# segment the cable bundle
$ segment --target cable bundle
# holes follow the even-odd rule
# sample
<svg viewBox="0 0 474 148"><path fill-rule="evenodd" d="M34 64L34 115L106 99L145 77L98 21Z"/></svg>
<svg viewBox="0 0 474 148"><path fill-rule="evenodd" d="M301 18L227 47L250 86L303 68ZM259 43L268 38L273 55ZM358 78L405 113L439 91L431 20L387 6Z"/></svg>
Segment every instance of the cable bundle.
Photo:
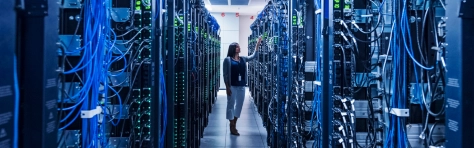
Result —
<svg viewBox="0 0 474 148"><path fill-rule="evenodd" d="M106 98L104 102L107 102L107 78L108 72L105 67L110 63L106 63L106 56L103 54L108 52L106 48L110 29L109 17L107 11L110 6L108 1L103 2L103 1L90 0L84 2L85 11L84 15L85 21L84 31L85 29L84 38L84 42L91 42L85 48L83 57L87 60L91 60L91 63L86 65L84 69L84 81L92 83L88 92L81 94L81 98L85 98L81 109L84 111L94 110L100 103L100 95L102 95ZM82 140L83 144L88 144L88 147L98 147L98 138L103 138L99 143L103 146L107 144L104 132L105 130L106 124L102 124L101 129L98 129L98 116L95 116L89 119L83 119L83 124L82 128L83 132L83 138ZM102 134L98 134L100 130ZM108 112L104 112L105 115Z"/></svg>
<svg viewBox="0 0 474 148"><path fill-rule="evenodd" d="M407 88L406 90L407 82L407 54L412 58L413 62L421 66L414 58L410 50L412 50L410 31L408 22L407 13L407 0L399 1L395 0L391 2L394 8L393 15L394 15L393 20L392 33L389 48L393 57L392 62L392 74L393 78L391 84L393 91L390 101L389 106L389 111L391 108L406 109L408 102ZM397 147L404 148L409 147L408 137L406 131L406 118L400 117L390 114L389 117L389 126L387 130L387 136L385 142L385 147Z"/></svg>
<svg viewBox="0 0 474 148"><path fill-rule="evenodd" d="M159 68L160 84L161 90L160 90L162 94L161 97L162 101L161 102L163 106L162 111L163 116L161 118L162 124L160 140L160 148L163 148L165 144L164 142L166 131L168 114L167 111L168 110L167 105L167 97L168 99L166 92L166 83L163 68L163 66L165 65L161 64ZM160 62L162 63L164 62Z"/></svg>
<svg viewBox="0 0 474 148"><path fill-rule="evenodd" d="M321 86L315 86L314 90L311 119L310 124L312 136L313 136L315 141L312 146L313 148L320 147L322 146L320 142L322 141L321 136L322 138L321 131L322 133L321 124L321 120L322 116L321 109L322 108L321 103L321 90L322 90ZM322 48L322 32L321 28L322 24L322 20L321 13L317 13L315 17L316 25L315 30L316 34L315 39L316 46L315 47L315 52L314 54L316 58L315 63L316 61L315 68L315 75L316 81L322 82L322 71L321 56L319 56L321 53L323 49ZM320 11L321 7L321 0L315 0L315 7L316 11Z"/></svg>
<svg viewBox="0 0 474 148"><path fill-rule="evenodd" d="M286 16L289 10L288 2L282 1L281 0L280 4L283 9L277 9L277 17L280 22L277 35L280 36L278 43L279 43L279 50L277 51L279 63L278 68L278 84L280 87L278 98L279 111L278 116L279 114L278 129L279 133L282 140L287 138L289 133L285 132L285 128L290 128L285 125L285 122L290 122L286 120L287 113L286 111L289 97L290 97L289 91L291 88L289 81L291 80L290 75L291 71L290 66L290 58L291 56L290 51L291 51L290 47L290 43L288 31L290 28L288 20Z"/></svg>
<svg viewBox="0 0 474 148"><path fill-rule="evenodd" d="M76 100L74 105L65 108L61 108L62 111L70 111L60 122L70 121L58 130L63 130L70 126L79 116L82 111L90 111L96 109L99 105L103 111L100 115L95 115L91 118L84 118L82 128L82 144L86 147L98 147L100 143L104 148L108 143L106 136L106 127L109 121L107 118L109 113L107 106L109 96L108 93L109 88L118 98L119 106L118 116L121 116L122 105L121 98L117 91L110 86L108 80L108 76L116 76L109 73L109 69L112 63L124 58L125 66L117 75L122 74L128 64L124 53L119 50L114 46L116 38L115 33L111 32L110 13L108 12L111 8L110 1L101 1L89 0L84 2L83 8L81 10L84 14L84 33L83 38L85 45L79 49L68 50L61 54L83 53L79 63L70 70L62 72L65 74L75 74L78 76L77 72L83 71L83 78L79 78L83 85L79 91L73 95L68 95L67 100ZM71 121L70 117L76 109L81 105L81 111L78 111ZM121 56L113 56L113 50L117 50ZM116 126L120 120L111 123Z"/></svg>

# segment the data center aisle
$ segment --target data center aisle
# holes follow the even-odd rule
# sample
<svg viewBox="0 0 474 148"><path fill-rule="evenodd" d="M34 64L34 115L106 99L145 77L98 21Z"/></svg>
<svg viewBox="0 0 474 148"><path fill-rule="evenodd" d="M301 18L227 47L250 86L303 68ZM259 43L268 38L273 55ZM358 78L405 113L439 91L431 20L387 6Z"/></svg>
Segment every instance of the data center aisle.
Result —
<svg viewBox="0 0 474 148"><path fill-rule="evenodd" d="M225 90L220 90L218 93L218 97L214 106L213 107L212 112L209 116L209 125L205 128L204 132L204 136L201 140L201 148L265 148L267 144L266 145L266 140L267 136L265 128L263 127L262 120L256 109L247 89L246 92L247 92L242 111L241 116L237 122L237 128L241 136L235 136L230 134L229 127L229 122L225 116L227 99L225 94Z"/></svg>

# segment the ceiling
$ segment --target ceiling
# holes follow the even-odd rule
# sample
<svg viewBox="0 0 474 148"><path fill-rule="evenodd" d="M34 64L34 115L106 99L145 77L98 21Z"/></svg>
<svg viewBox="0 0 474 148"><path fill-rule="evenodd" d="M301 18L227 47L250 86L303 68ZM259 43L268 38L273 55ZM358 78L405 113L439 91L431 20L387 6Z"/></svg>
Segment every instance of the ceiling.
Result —
<svg viewBox="0 0 474 148"><path fill-rule="evenodd" d="M264 7L268 2L270 0L203 0L206 5L206 6L210 12L214 12L233 13L238 13L241 15L257 15Z"/></svg>

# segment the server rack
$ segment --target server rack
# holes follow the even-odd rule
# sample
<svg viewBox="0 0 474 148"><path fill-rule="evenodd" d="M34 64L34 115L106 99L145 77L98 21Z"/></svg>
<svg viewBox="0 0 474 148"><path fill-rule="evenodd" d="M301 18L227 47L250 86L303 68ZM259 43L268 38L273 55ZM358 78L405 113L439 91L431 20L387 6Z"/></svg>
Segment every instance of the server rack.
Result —
<svg viewBox="0 0 474 148"><path fill-rule="evenodd" d="M473 110L468 104L472 104L472 99L468 99L473 97L472 86L467 83L473 79L467 75L469 73L473 70L467 66L473 63L466 59L472 56L472 46L469 45L473 40L472 34L467 32L472 31L474 22L473 20L474 16L470 9L474 5L472 1L446 1L446 9L451 11L446 11L446 15L448 19L446 23L446 28L449 32L446 33L446 40L448 44L446 51L446 65L447 71L445 80L446 82L446 99L447 104L446 113L446 119L445 124L447 125L446 134L446 145L454 147L470 147L470 141L466 139L473 129L472 125L473 119L466 116Z"/></svg>
<svg viewBox="0 0 474 148"><path fill-rule="evenodd" d="M15 53L16 49L17 34L16 33L17 13L14 8L15 8L15 4L13 0L8 1L3 1L0 7L0 16L3 20L2 21L2 26L5 26L0 29L0 33L9 37L0 39L0 46L4 48L0 52L0 62L2 66L0 68L1 73L0 74L1 79L0 82L0 100L2 100L2 106L0 110L0 116L4 121L0 125L0 147L12 148L18 146L13 143L18 140L19 134L14 131L18 129L15 122L18 118L19 114L15 111L15 107L18 105L17 101L19 101L17 94L19 90L16 90L19 84L15 84L18 79L15 80L16 70L17 58Z"/></svg>
<svg viewBox="0 0 474 148"><path fill-rule="evenodd" d="M17 33L19 42L17 52L19 64L18 70L21 93L20 99L21 107L20 111L21 117L19 124L21 130L18 132L23 133L20 139L19 147L56 147L56 141L48 138L57 136L57 108L56 104L57 98L58 77L56 51L57 47L56 42L58 39L58 6L55 1L44 1L24 0L24 9L20 14L18 20L19 32Z"/></svg>
<svg viewBox="0 0 474 148"><path fill-rule="evenodd" d="M210 14L204 6L204 1L194 0L192 1L167 1L166 15L163 19L167 26L165 27L166 37L164 41L166 45L162 48L167 48L166 72L167 78L167 93L174 93L168 96L168 120L169 122L166 135L167 138L166 147L198 147L200 144L200 139L203 135L203 131L208 123L208 117L217 96L218 84L219 80L220 38L218 34L219 26L216 21Z"/></svg>

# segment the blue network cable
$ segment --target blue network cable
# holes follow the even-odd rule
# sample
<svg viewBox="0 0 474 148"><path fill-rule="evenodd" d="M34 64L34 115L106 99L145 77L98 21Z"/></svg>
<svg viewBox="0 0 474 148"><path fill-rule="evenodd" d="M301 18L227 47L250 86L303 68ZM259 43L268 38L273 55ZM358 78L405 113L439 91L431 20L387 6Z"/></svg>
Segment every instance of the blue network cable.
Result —
<svg viewBox="0 0 474 148"><path fill-rule="evenodd" d="M63 111L66 110L71 110L66 117L62 118L60 122L63 122L67 120L74 111L75 108L77 108L77 106L81 105L86 98L85 97L81 97L82 99L80 101L76 102L76 104L70 107L62 109ZM77 93L78 97L79 95L81 96L88 95L88 93L87 93L90 89L89 90L91 83L92 85L92 81L86 81L86 85L84 85L82 90L85 90ZM80 113L80 111L79 110L76 114L76 115L73 120L70 120L70 122L66 124L65 125L65 126L59 128L59 130L65 129L66 128L70 125L76 120ZM87 74L92 74L90 73L89 73ZM86 76L85 73L84 76Z"/></svg>
<svg viewBox="0 0 474 148"><path fill-rule="evenodd" d="M112 90L115 93L118 99L117 99L119 103L119 117L123 116L122 115L122 100L118 92L113 88L109 85L107 85L111 91ZM117 126L119 124L120 120L120 118L116 121L118 122L114 122L112 121L111 123L112 125ZM106 96L105 100L106 99L104 102L107 102L107 98ZM107 93L107 91L103 92L106 93ZM103 109L106 109L104 106Z"/></svg>
<svg viewBox="0 0 474 148"><path fill-rule="evenodd" d="M110 69L110 66L112 66L112 62L113 63L123 58L124 63L124 67L120 71L119 73L114 75L110 74L108 74L106 75L113 76L118 76L123 74L128 66L126 55L120 50L116 47L115 48L115 43L117 39L116 37L116 33L112 30L110 30L113 35L114 38L113 41L108 44L108 49L106 61L110 61L111 62L107 62L107 68L105 69ZM120 56L116 56L113 60L112 58L113 52L115 49L118 53L119 51Z"/></svg>
<svg viewBox="0 0 474 148"><path fill-rule="evenodd" d="M289 52L288 45L288 34L285 33L287 32L282 32L281 29L278 29L278 35L283 37L279 38L280 41L278 42L280 45L281 49L278 56L279 56L280 62L280 66L278 74L279 78L280 90L279 99L283 98L284 96L288 96L288 78L285 78L282 74L286 72L289 73L288 69L289 65L288 66L289 58L285 58L283 57L283 53L280 52ZM285 100L280 100L278 104L281 105L276 109L280 112L278 118L278 130L279 136L281 139L285 139L285 134L284 129L285 131L284 125L285 113L285 109L286 103L285 105ZM288 25L287 27L285 23L279 23L279 27L284 27L288 29ZM282 19L277 19L280 20L284 20ZM283 15L279 15L277 16L281 16Z"/></svg>
<svg viewBox="0 0 474 148"><path fill-rule="evenodd" d="M65 122L72 114L76 108L73 108L64 118L59 121L61 122ZM78 114L79 114L79 113L78 112Z"/></svg>
<svg viewBox="0 0 474 148"><path fill-rule="evenodd" d="M107 15L107 11L110 6L109 1L104 2L91 0L89 1L85 1L85 11L84 16L85 20L84 27L85 33L84 38L85 42L90 42L92 43L85 47L83 59L92 63L88 63L83 66L84 80L92 82L86 92L81 93L82 103L82 110L92 110L100 105L99 99L101 94L107 99L107 92L108 88L107 83L107 70L105 70L107 66L106 55L107 48L106 50L107 37L110 31L109 16ZM98 117L96 116L90 118L84 118L82 131L83 133L83 141L84 147L98 147L100 143L103 146L105 142L105 130L102 129L98 129ZM106 122L101 125L101 128L106 128L107 119L103 121ZM104 111L104 117L106 117L108 112ZM101 87L105 89L105 91L100 91ZM100 130L102 134L98 134Z"/></svg>
<svg viewBox="0 0 474 148"><path fill-rule="evenodd" d="M162 127L162 131L160 139L160 148L163 148L164 146L164 140L166 132L167 122L167 102L166 85L164 75L163 66L161 63L160 68L160 76L161 82L160 84L162 89L161 90L162 95L161 99L162 97L163 110L162 108L163 114L163 119L162 117L163 122Z"/></svg>
<svg viewBox="0 0 474 148"><path fill-rule="evenodd" d="M313 91L313 100L312 107L311 118L310 123L311 131L310 131L312 135L315 139L314 138L315 141L312 146L314 148L317 144L317 142L316 142L318 139L317 134L318 130L313 130L314 124L313 124L315 116L318 117L318 113L315 114L316 110L319 108L318 103L319 96L318 91L319 91L318 87L315 87ZM314 54L316 58L315 62L319 63L318 57L319 57L318 53L319 47L319 37L320 36L316 35L315 40L316 47L315 50ZM316 14L316 34L317 34L319 30L318 29L319 23L320 23L318 18L320 14ZM319 65L315 65L315 77L317 81L318 79ZM315 5L314 6L317 11L319 8L319 2L318 0L314 0ZM316 123L317 125L317 120Z"/></svg>
<svg viewBox="0 0 474 148"><path fill-rule="evenodd" d="M18 71L17 64L17 59L16 55L14 55L13 60L13 72L14 82L15 98L14 103L15 101L14 112L14 136L13 147L17 148L18 147L19 127L19 107L20 102L19 83L17 69Z"/></svg>
<svg viewBox="0 0 474 148"><path fill-rule="evenodd" d="M313 124L314 116L316 116L316 125L317 129L316 130L311 132L315 140L312 146L313 148L317 147L321 147L320 142L321 133L320 129L322 113L321 115L321 89L319 86L314 89L313 103L312 108L311 122L310 120L311 128L312 131L313 129ZM319 54L320 54L321 48L321 34L322 36L321 27L321 14L316 14L316 38L315 36L316 48L315 53L314 53L316 58L315 77L317 81L321 81L321 58ZM315 0L315 9L317 10L321 9L321 1L319 0Z"/></svg>
<svg viewBox="0 0 474 148"><path fill-rule="evenodd" d="M420 64L418 64L411 54L412 48L411 38L409 33L405 33L410 31L408 22L406 0L403 3L403 9L399 10L400 7L397 7L397 1L393 1L393 6L395 7L393 13L394 18L393 22L394 28L390 42L391 46L391 51L393 59L393 72L392 70L393 77L392 81L393 93L390 100L390 108L396 108L403 109L407 108L407 103L406 84L407 79L406 72L407 67L406 63L408 59L406 55L407 53L414 63L423 68L428 69ZM406 120L405 118L398 117L394 115L390 115L389 121L389 125L387 137L385 144L386 147L400 147L404 148L409 146L409 144L405 128ZM417 71L415 66L415 76ZM395 18L400 17L400 20ZM414 77L416 78L418 82L417 76ZM397 14L398 11L401 14ZM395 143L395 138L397 139Z"/></svg>
<svg viewBox="0 0 474 148"><path fill-rule="evenodd" d="M67 48L68 50L64 51L66 52L61 54L75 54L80 53L84 48L85 50L85 46L87 46L87 45L91 43L89 42L88 42L85 44L86 45L82 47L78 49L69 49L69 47ZM66 45L63 41L62 43L65 45Z"/></svg>
<svg viewBox="0 0 474 148"><path fill-rule="evenodd" d="M60 109L57 110L70 110L75 108L83 102L85 98L81 97L83 93L86 93L90 91L90 89L89 91L91 84L92 86L93 81L85 81L85 82L82 88L74 95L67 99L74 99L80 97L81 99L74 105L73 106ZM92 73L86 73L89 75Z"/></svg>
<svg viewBox="0 0 474 148"><path fill-rule="evenodd" d="M93 109L100 104L99 101L99 96L102 95L107 98L108 88L111 87L107 85L107 70L111 62L115 62L111 58L111 51L116 40L114 31L114 38L112 43L108 42L108 36L110 31L110 19L106 12L110 6L110 2L104 2L90 0L92 1L85 1L84 12L85 23L84 30L84 40L86 43L82 48L73 52L82 51L84 53L78 65L68 71L63 73L68 74L75 73L83 69L83 74L84 84L80 91L68 99L81 98L76 103L76 104L70 107L64 108L61 110L71 110L71 112L64 118L59 121L64 123L73 113L76 108L81 105L82 110L89 110ZM106 124L102 124L101 129L98 129L98 117L94 116L93 118L87 119L83 119L83 141L84 147L97 147L99 143L98 136L101 137L101 141L102 145L106 144L105 136L105 128ZM71 121L59 129L62 130L71 125L77 118L80 112L78 112ZM123 53L117 58L125 58ZM102 86L106 90L99 90ZM110 50L107 51L106 47L109 47ZM99 130L102 134L98 134ZM116 90L111 89L116 93ZM121 106L121 100L119 100Z"/></svg>
<svg viewBox="0 0 474 148"><path fill-rule="evenodd" d="M85 68L89 65L90 65L93 59L94 58L90 58L86 63L82 62L88 57L83 56L79 62L78 62L77 66L73 67L71 70L63 72L65 74L71 74L79 71L84 69ZM87 47L86 48L91 46L93 46L91 45L95 43L90 43L92 44L88 44L83 47ZM98 52L96 49L92 56L96 56ZM87 20L86 23L92 23L88 21L90 20ZM85 31L88 32L90 32L90 30ZM97 32L93 32L94 34ZM87 52L87 50L84 51ZM82 65L84 66L79 66Z"/></svg>
<svg viewBox="0 0 474 148"><path fill-rule="evenodd" d="M117 121L113 123L113 117L111 122L112 126L117 126L120 122L122 114L122 110L123 106L121 97L117 91L109 85L108 81L108 76L111 75L108 70L112 64L120 59L124 58L124 67L122 71L121 69L118 75L123 74L128 65L126 57L124 53L119 50L120 56L118 56L114 59L111 59L113 51L118 49L115 47L116 39L117 41L116 34L111 28L111 25L109 13L106 12L112 7L110 1L105 1L105 7L104 11L106 16L104 21L105 27L104 31L103 40L106 40L108 44L103 45L104 50L108 51L108 56L104 57L106 62L105 66L105 70L102 70L102 74L100 76L101 83L105 85L104 89L101 93L104 97L104 102L103 109L107 109L106 108L108 101L108 88L116 95L119 103L118 116L119 117ZM104 118L103 124L102 122L100 133L100 139L102 147L107 147L108 143L106 135L106 131L108 124L107 125L108 120L105 120L107 116L107 112L104 112ZM112 34L113 38L109 35ZM111 114L115 114L113 111Z"/></svg>
<svg viewBox="0 0 474 148"><path fill-rule="evenodd" d="M396 54L398 52L396 52L392 50L398 49L396 45L397 36L398 32L397 21L394 17L393 23L394 27L392 35L390 42L391 46L393 68L393 73L396 74L398 57ZM392 142L393 138L397 136L393 134L395 134L394 131L396 130L394 125L396 120L395 116L391 115L389 115L389 125L387 134L384 146L388 148L393 148L394 146L394 142ZM390 108L393 108L394 103L393 102L396 97L395 95L397 94L396 90L394 90L390 100ZM396 86L393 86L397 82L396 80L392 80L392 84L392 88L396 89ZM393 15L396 16L395 14L396 12L396 8L394 5ZM397 77L395 74L393 79L394 79L398 78ZM393 1L393 5L395 2L396 1Z"/></svg>
<svg viewBox="0 0 474 148"><path fill-rule="evenodd" d="M410 32L401 32L404 34L402 35L403 39L405 48L408 54L414 63L420 67L427 70L431 70L434 69L434 66L428 67L424 66L415 59L412 52L413 52L413 46L411 40L411 36ZM410 31L408 19L407 12L406 0L404 0L404 4L403 8L402 17L401 21L403 21L401 24L402 31ZM408 33L408 39L407 41L406 37L405 33ZM407 42L409 42L409 46L408 48Z"/></svg>
<svg viewBox="0 0 474 148"><path fill-rule="evenodd" d="M59 128L58 130L63 130L70 126L73 122L74 123L75 120L79 117L80 113L80 112L81 111L77 112L75 117L68 123L64 125L64 126Z"/></svg>

